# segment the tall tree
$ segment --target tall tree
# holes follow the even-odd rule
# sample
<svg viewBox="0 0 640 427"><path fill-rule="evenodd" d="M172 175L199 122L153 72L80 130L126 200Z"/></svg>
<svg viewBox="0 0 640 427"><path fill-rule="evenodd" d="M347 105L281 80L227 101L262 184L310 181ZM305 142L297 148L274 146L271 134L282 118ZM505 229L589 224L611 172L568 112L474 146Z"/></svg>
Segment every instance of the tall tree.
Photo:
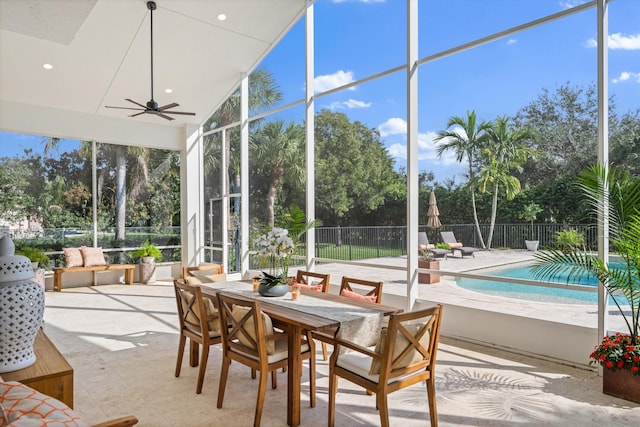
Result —
<svg viewBox="0 0 640 427"><path fill-rule="evenodd" d="M316 200L317 216L327 225L339 225L344 218L352 219L353 216L360 216L372 211L385 204L387 197L401 182L393 168L394 162L384 146L376 129L367 127L359 121L351 122L345 114L322 109L315 117L316 168Z"/></svg>
<svg viewBox="0 0 640 427"><path fill-rule="evenodd" d="M478 126L475 111L467 112L467 117L463 118L458 116L451 117L447 124L447 130L440 131L434 141L439 143L437 152L440 157L447 151L452 151L455 153L457 162L461 162L466 158L468 166L468 185L470 192L474 219L477 235L482 248L486 248L480 228L477 213L475 188L476 182L476 158L486 137L486 132L490 127L490 123L482 122Z"/></svg>
<svg viewBox="0 0 640 427"><path fill-rule="evenodd" d="M295 168L294 174L299 176L300 181L304 181L304 169L297 160L302 156L300 149L305 139L304 128L291 122L285 129L283 121L268 122L262 129L252 135L250 142L254 161L261 165L268 181L267 204L267 222L269 226L273 227L275 223L275 208L278 189L286 168Z"/></svg>
<svg viewBox="0 0 640 427"><path fill-rule="evenodd" d="M480 151L480 160L481 164L477 178L478 190L483 193L491 191L492 195L492 205L489 234L486 243L486 248L491 248L498 204L498 196L500 189L504 189L508 201L512 200L521 190L520 180L511 174L513 170L521 170L522 166L533 153L524 143L533 137L533 133L527 129L514 130L508 117L504 116L496 119L486 131L487 136Z"/></svg>

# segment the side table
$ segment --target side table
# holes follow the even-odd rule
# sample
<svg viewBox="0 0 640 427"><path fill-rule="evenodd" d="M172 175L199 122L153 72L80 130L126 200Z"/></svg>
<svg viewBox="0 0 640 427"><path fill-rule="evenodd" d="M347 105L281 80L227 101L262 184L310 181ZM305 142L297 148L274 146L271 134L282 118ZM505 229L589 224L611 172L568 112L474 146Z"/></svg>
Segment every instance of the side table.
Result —
<svg viewBox="0 0 640 427"><path fill-rule="evenodd" d="M49 339L40 328L33 347L36 355L36 362L32 365L26 368L16 371L3 373L2 378L6 381L18 381L42 393L61 401L73 409L73 398L74 394L73 385L73 369L64 357Z"/></svg>

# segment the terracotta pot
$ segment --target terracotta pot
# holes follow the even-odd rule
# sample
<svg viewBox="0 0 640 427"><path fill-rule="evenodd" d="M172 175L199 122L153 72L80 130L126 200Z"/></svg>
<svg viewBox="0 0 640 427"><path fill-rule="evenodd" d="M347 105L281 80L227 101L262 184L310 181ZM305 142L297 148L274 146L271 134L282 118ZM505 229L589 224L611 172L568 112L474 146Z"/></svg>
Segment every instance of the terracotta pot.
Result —
<svg viewBox="0 0 640 427"><path fill-rule="evenodd" d="M608 369L604 369L603 374L603 393L630 401L640 403L640 376L632 375L630 370L619 369L615 371Z"/></svg>
<svg viewBox="0 0 640 427"><path fill-rule="evenodd" d="M438 283L440 280L440 275L436 274L422 273L418 273L418 283L429 284ZM439 261L425 261L419 260L418 265L419 268L432 269L439 270Z"/></svg>

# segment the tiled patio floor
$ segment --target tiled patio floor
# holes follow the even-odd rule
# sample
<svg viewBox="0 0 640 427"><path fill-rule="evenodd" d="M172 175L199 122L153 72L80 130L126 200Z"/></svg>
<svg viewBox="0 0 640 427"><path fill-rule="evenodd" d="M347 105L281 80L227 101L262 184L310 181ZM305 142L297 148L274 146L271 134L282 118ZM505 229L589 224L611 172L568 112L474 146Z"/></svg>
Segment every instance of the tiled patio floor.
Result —
<svg viewBox="0 0 640 427"><path fill-rule="evenodd" d="M62 293L46 292L45 330L75 369L75 409L89 421L96 422L121 415L134 414L139 418L141 426L247 426L252 424L257 382L251 379L248 370L238 364L232 364L224 407L217 410L216 403L221 354L219 346L213 346L202 395L195 395L197 369L189 367L185 359L180 378L174 377L177 348L177 319L173 289L170 281L144 285L111 285L66 289ZM440 426L640 426L640 405L604 395L601 391L601 379L593 372L488 348L455 341L442 337L436 373L438 411ZM374 426L380 423L373 398L347 381L341 380L336 426ZM429 417L424 386L417 385L390 395L391 426L427 426ZM318 402L316 408L308 408L308 379L303 371L302 426L324 426L327 422L327 363L318 357ZM262 426L286 426L286 373L279 373L277 390L267 390Z"/></svg>

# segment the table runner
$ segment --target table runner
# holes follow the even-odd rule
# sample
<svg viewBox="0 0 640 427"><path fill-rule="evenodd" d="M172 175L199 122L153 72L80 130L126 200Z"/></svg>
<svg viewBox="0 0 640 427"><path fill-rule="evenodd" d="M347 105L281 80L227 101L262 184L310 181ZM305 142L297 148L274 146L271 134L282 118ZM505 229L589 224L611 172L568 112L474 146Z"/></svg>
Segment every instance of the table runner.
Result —
<svg viewBox="0 0 640 427"><path fill-rule="evenodd" d="M383 322L384 315L382 312L348 304L317 298L307 294L302 294L298 300L293 301L290 292L280 297L264 297L252 290L252 285L244 282L223 282L219 283L207 283L202 285L223 291L239 294L247 298L268 302L302 312L319 316L340 322L340 327L337 337L365 346L370 346L376 344Z"/></svg>

